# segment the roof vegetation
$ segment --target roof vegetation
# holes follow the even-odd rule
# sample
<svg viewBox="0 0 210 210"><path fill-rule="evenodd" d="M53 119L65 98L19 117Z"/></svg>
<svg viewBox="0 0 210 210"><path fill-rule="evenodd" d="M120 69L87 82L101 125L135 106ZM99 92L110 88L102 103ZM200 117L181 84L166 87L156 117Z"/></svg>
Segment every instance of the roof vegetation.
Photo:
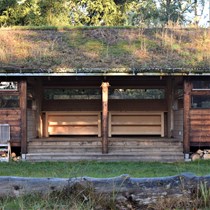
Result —
<svg viewBox="0 0 210 210"><path fill-rule="evenodd" d="M202 28L163 28L149 29L134 27L71 27L67 28L49 27L26 27L0 28L0 72L17 71L38 71L45 70L49 72L66 72L71 69L80 69L84 68L89 69L102 69L111 68L124 69L144 69L148 70L157 69L182 69L186 68L210 70L210 30Z"/></svg>

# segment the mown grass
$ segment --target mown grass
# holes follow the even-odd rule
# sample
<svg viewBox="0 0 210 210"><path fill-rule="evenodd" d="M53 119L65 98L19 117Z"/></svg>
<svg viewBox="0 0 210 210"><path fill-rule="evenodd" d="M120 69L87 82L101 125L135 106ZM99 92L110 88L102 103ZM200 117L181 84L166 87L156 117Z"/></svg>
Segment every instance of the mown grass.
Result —
<svg viewBox="0 0 210 210"><path fill-rule="evenodd" d="M66 178L86 176L102 178L103 177L112 177L119 176L123 174L128 174L132 177L155 177L170 176L179 174L185 172L190 172L195 174L199 176L204 175L210 174L210 161L204 160L206 161L202 161L188 162L166 163L152 162L98 162L92 161L70 162L36 162L38 163L30 162L12 162L6 163L4 162L0 163L0 176L12 176L35 177L55 177Z"/></svg>

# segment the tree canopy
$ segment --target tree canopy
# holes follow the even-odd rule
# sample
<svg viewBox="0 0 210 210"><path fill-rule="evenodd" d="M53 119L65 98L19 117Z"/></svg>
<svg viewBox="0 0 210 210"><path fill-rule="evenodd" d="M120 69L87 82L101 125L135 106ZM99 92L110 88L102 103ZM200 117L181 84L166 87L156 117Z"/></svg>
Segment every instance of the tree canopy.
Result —
<svg viewBox="0 0 210 210"><path fill-rule="evenodd" d="M198 24L198 15L202 14L206 0L0 0L0 26L8 26L19 25L23 26L27 25L44 26L42 25L69 26L115 26L119 25L124 26L146 26L150 27L155 26L160 26L171 23L182 24Z"/></svg>

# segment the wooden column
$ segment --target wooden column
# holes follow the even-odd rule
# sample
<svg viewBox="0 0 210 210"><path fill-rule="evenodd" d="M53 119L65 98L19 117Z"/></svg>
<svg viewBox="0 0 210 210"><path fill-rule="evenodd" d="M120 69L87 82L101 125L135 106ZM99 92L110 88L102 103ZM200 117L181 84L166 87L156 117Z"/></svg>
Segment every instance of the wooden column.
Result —
<svg viewBox="0 0 210 210"><path fill-rule="evenodd" d="M174 122L173 123L174 119L174 113L173 109L174 97L174 79L170 77L167 80L167 108L168 106L167 111L168 109L167 116L168 116L167 119L168 130L167 134L168 138L171 138L173 136Z"/></svg>
<svg viewBox="0 0 210 210"><path fill-rule="evenodd" d="M188 80L184 80L184 123L183 127L184 131L183 142L183 146L184 154L189 154L190 152L190 116L191 98L191 93L192 85L190 81Z"/></svg>
<svg viewBox="0 0 210 210"><path fill-rule="evenodd" d="M35 85L33 87L35 91L36 113L36 125L37 135L39 138L43 137L43 129L42 114L41 109L42 111L42 104L43 92L43 88L41 79L39 77L39 80L37 80Z"/></svg>
<svg viewBox="0 0 210 210"><path fill-rule="evenodd" d="M27 82L25 80L21 80L23 81L20 81L20 100L21 118L21 154L24 159L26 152L27 154Z"/></svg>
<svg viewBox="0 0 210 210"><path fill-rule="evenodd" d="M102 88L102 153L108 153L108 93L109 83L107 82L103 82L101 86Z"/></svg>

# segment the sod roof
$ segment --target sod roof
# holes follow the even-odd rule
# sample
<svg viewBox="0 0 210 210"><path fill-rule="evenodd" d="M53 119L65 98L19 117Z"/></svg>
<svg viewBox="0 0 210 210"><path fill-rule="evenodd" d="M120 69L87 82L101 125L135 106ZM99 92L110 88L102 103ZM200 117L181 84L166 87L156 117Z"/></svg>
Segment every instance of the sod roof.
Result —
<svg viewBox="0 0 210 210"><path fill-rule="evenodd" d="M118 73L177 73L175 72L189 73L193 72L200 73L210 72L210 30L201 28L175 28L153 29L131 28L108 28L104 27L96 28L87 28L81 28L61 29L55 28L17 28L13 29L4 28L0 29L0 73L22 73L45 73L49 74L54 73L105 73L109 72Z"/></svg>

